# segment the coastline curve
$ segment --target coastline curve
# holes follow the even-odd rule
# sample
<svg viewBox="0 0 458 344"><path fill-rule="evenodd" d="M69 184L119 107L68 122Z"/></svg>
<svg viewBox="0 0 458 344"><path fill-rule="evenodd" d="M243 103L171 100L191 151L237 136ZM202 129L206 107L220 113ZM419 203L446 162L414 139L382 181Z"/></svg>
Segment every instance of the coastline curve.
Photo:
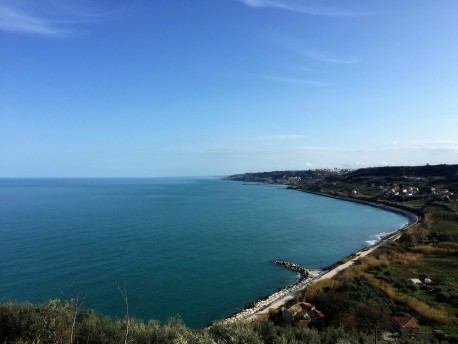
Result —
<svg viewBox="0 0 458 344"><path fill-rule="evenodd" d="M247 304L242 310L231 315L222 321L228 323L240 321L254 321L259 317L268 313L270 308L278 308L293 299L303 291L306 287L315 283L321 280L331 278L341 271L353 265L356 261L372 252L388 241L394 241L399 239L403 231L419 223L420 217L416 214L410 211L381 203L347 197L333 195L301 189L292 186L288 186L289 189L339 200L362 204L381 209L404 216L408 221L408 223L384 236L375 244L366 246L348 256L349 260L345 263L337 262L322 270L316 271L305 278L301 276L298 281L291 285L281 289L274 293L260 298L253 302Z"/></svg>

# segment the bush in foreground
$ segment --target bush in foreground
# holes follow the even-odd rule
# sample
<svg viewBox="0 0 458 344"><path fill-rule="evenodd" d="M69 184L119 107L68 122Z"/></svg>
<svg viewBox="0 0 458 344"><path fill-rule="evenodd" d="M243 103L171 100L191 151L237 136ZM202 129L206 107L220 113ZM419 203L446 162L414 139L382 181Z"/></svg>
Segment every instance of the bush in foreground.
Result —
<svg viewBox="0 0 458 344"><path fill-rule="evenodd" d="M145 344L154 343L162 344L175 343L206 344L284 344L306 343L313 344L344 344L351 343L368 344L374 342L374 335L352 330L329 327L322 331L305 327L279 326L269 321L255 324L236 323L228 324L218 322L206 329L197 330L188 328L178 319L171 319L167 324L162 325L157 321L144 322L136 319L129 319L129 331L126 339L127 322L123 319L116 319L100 315L91 310L76 312L73 302L63 303L53 300L41 305L36 305L28 303L20 304L9 302L0 305L0 344L7 344L81 343L90 344L133 343ZM415 343L408 339L404 339L399 343Z"/></svg>

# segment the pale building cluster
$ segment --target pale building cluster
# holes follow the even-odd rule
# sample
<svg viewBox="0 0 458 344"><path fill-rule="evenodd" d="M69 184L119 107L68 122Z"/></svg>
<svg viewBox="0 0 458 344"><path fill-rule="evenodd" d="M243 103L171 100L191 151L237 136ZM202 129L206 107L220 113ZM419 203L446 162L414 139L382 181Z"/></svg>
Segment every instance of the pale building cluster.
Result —
<svg viewBox="0 0 458 344"><path fill-rule="evenodd" d="M412 186L402 186L402 187L397 184L392 184L394 185L383 186L379 186L380 192L381 194L395 196L403 195L406 196L412 196L420 193L420 189L418 187Z"/></svg>
<svg viewBox="0 0 458 344"><path fill-rule="evenodd" d="M370 185L374 188L378 188L380 194L388 196L404 196L411 197L417 195L434 195L444 200L449 201L453 200L454 193L444 188L435 187L431 187L427 189L421 189L415 186L399 185L395 183L394 184L382 185L378 185L374 184Z"/></svg>

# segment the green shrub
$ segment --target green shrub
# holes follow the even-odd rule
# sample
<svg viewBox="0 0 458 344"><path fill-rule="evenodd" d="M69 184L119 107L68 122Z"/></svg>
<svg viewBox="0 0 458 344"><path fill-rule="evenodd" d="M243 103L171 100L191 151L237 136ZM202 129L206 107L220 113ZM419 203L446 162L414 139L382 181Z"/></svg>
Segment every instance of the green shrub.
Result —
<svg viewBox="0 0 458 344"><path fill-rule="evenodd" d="M252 326L239 322L227 324L220 322L216 323L210 327L209 331L211 335L218 343L233 344L261 344L262 342L260 338Z"/></svg>

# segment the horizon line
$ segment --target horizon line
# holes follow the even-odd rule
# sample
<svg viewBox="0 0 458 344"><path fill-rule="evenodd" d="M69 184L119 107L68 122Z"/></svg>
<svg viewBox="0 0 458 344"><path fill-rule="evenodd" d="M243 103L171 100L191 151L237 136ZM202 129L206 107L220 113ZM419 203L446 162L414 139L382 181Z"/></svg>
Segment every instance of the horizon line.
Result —
<svg viewBox="0 0 458 344"><path fill-rule="evenodd" d="M334 169L338 169L355 170L368 168L393 167L409 167L432 166L439 166L443 165L448 166L458 165L458 163L441 163L435 164L423 163L425 164L407 165L387 165L356 167L321 167L301 169L280 169L251 172L238 172L226 174L204 175L180 175L158 176L0 176L0 179L142 179L165 178L217 178L240 174L272 172L289 171L307 171L311 170Z"/></svg>

